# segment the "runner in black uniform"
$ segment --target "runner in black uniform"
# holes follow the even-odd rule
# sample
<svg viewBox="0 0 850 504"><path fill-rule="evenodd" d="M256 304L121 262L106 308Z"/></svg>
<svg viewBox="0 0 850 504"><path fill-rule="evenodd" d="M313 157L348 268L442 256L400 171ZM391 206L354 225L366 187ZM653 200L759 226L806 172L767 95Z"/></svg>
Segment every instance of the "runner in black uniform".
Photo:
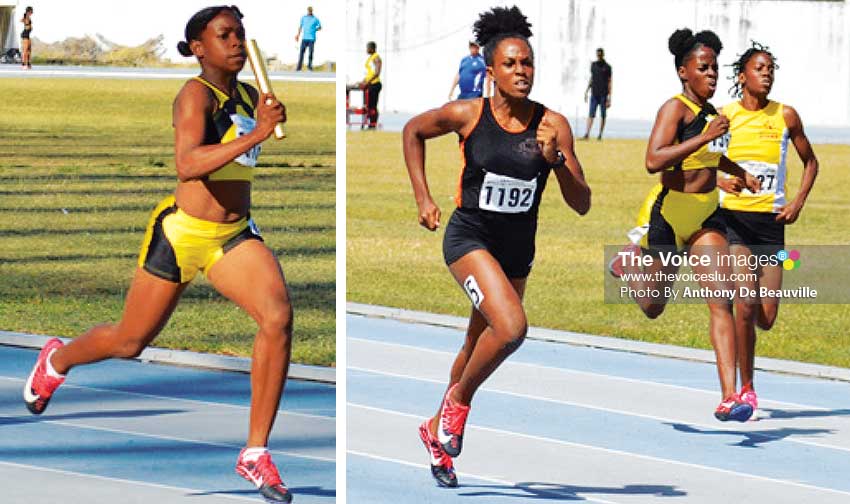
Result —
<svg viewBox="0 0 850 504"><path fill-rule="evenodd" d="M565 117L528 98L534 79L533 53L527 38L531 36L530 25L518 8L496 8L481 15L474 28L479 43L483 47L488 75L496 84L492 99L458 100L415 117L406 125L403 133L404 155L419 210L419 223L433 232L440 225L440 211L430 195L424 172L425 140L452 132L459 134L464 167L456 200L457 208L450 220L444 237L444 256L451 272L473 303L466 340L452 367L449 385L437 414L420 425L420 436L431 456L432 474L441 486L457 486L451 458L459 455L465 422L474 392L523 341L528 326L521 300L534 256L534 242L540 198L550 171L555 171L564 201L581 215L590 209L590 191L574 153L572 132Z"/></svg>
<svg viewBox="0 0 850 504"><path fill-rule="evenodd" d="M31 69L31 47L32 49L31 40L32 22L31 17L33 13L33 8L29 5L25 10L24 16L21 20L24 26L24 29L21 34L22 67L25 69Z"/></svg>

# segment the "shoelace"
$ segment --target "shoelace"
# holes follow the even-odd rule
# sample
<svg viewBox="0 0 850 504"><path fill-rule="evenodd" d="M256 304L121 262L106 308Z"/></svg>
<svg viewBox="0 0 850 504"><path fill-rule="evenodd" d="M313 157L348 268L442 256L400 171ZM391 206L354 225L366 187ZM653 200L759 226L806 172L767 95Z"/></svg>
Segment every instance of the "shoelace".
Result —
<svg viewBox="0 0 850 504"><path fill-rule="evenodd" d="M433 458L439 462L439 465L449 470L453 470L453 464L451 458L445 452L438 440L431 433L427 428L422 427L420 430L420 436L424 436L423 442L424 441Z"/></svg>
<svg viewBox="0 0 850 504"><path fill-rule="evenodd" d="M740 398L736 394L725 399L720 405L718 409L730 410L738 403L742 402Z"/></svg>
<svg viewBox="0 0 850 504"><path fill-rule="evenodd" d="M470 408L462 406L448 399L442 413L443 420L450 430L450 433L458 436L463 435L464 428L469 411Z"/></svg>
<svg viewBox="0 0 850 504"><path fill-rule="evenodd" d="M263 483L271 486L278 485L282 485L282 481L278 472L268 453L265 453L259 457L255 463L255 470L261 475Z"/></svg>
<svg viewBox="0 0 850 504"><path fill-rule="evenodd" d="M439 461L440 465L451 471L453 464L451 458L446 454L441 445L437 441L433 440L429 440L429 445L433 458Z"/></svg>

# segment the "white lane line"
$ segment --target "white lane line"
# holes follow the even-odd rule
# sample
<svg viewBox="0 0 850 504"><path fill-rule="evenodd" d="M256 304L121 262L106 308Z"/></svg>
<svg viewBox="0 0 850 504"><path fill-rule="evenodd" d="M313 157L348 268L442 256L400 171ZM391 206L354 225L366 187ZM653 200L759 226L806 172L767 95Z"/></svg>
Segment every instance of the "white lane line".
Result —
<svg viewBox="0 0 850 504"><path fill-rule="evenodd" d="M381 456L349 449L348 448L347 453L354 455L411 467L430 470L430 466L426 464L415 463L399 459ZM517 486L517 482L513 482L466 472L457 471L456 475L476 479L511 487L519 491L524 491L522 487ZM582 499L603 504L617 504L616 502L583 496L576 493L568 492L558 492L542 490L538 490L537 493L545 493L557 497L573 496ZM524 498L528 496L518 495L516 497ZM463 490L463 483L458 488Z"/></svg>
<svg viewBox="0 0 850 504"><path fill-rule="evenodd" d="M44 471L52 473L112 482L157 488L161 489L177 491L190 494L196 494L207 493L201 490L186 488L154 483L138 481L77 472L23 464L15 463L4 461L0 461L0 466L6 466L33 471ZM257 498L248 497L221 493L210 493L209 495L235 500L257 502ZM73 494L73 487L67 490ZM192 497L198 496L196 495L189 495Z"/></svg>
<svg viewBox="0 0 850 504"><path fill-rule="evenodd" d="M69 388L94 391L104 393L108 393L161 400L165 400L217 407L222 407L247 411L251 410L249 406L245 406L216 402L165 396L120 390L69 384L63 384L61 388ZM279 414L296 416L333 422L337 422L335 417L304 413L279 409ZM16 377L0 376L0 380L5 380L26 383L25 379ZM285 401L286 397L284 392L283 401Z"/></svg>
<svg viewBox="0 0 850 504"><path fill-rule="evenodd" d="M51 420L47 417L39 420L25 420L20 423L45 424L53 424L72 428L81 429L125 435L129 435L147 438L218 447L240 450L245 446L227 443L223 443L155 434L136 431L94 426L90 425L56 420ZM335 462L335 458L317 456L282 450L271 450L270 448L269 452L299 458L327 462ZM20 420L21 417L0 414L0 418L16 420Z"/></svg>
<svg viewBox="0 0 850 504"><path fill-rule="evenodd" d="M726 431L733 435L744 434L776 441L785 441L822 448L850 452L850 447L843 447L785 436L775 436L762 432L741 430L734 427L726 427L726 424L719 425L699 423L687 420L652 415L576 402L502 390L485 386L480 386L479 390L503 395L588 409L609 413L614 413L626 416L648 419L666 423L680 423L717 431ZM357 371L410 380L445 385L446 381L401 374L386 372L380 370L358 367L349 365L348 370Z"/></svg>
<svg viewBox="0 0 850 504"><path fill-rule="evenodd" d="M566 368L542 365L524 362L506 361L508 365L550 370L598 378L602 378L641 385L650 385L710 395L718 397L718 392L703 389L648 380L629 378L588 371L575 370ZM354 337L348 337L349 340L404 348L421 352L427 352L455 358L456 353L430 349L410 345L372 340ZM762 402L805 409L811 409L823 411L830 411L826 408L770 399Z"/></svg>
<svg viewBox="0 0 850 504"><path fill-rule="evenodd" d="M468 424L467 426L487 432L503 435L514 436L541 442L551 443L570 447L602 452L614 455L635 458L696 469L711 471L733 476L741 477L802 488L809 490L821 491L850 496L850 492L791 481L750 474L703 465L679 461L607 448L521 433L510 431ZM422 417L405 413L348 402L347 406L358 408L383 414L400 416L415 419L419 421Z"/></svg>

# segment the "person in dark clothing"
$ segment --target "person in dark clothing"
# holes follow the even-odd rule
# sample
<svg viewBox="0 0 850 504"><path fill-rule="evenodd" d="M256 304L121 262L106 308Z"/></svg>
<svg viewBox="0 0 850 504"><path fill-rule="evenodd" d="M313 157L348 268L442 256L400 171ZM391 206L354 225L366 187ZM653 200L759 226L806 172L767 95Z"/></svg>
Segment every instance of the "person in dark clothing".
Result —
<svg viewBox="0 0 850 504"><path fill-rule="evenodd" d="M612 70L610 65L604 60L604 51L601 47L596 50L597 60L591 64L591 77L585 92L585 102L588 102L588 92L590 92L590 104L586 127L586 132L582 139L587 140L589 136L596 113L597 108L601 108L601 122L597 139L601 140L606 121L607 111L611 103L612 81Z"/></svg>
<svg viewBox="0 0 850 504"><path fill-rule="evenodd" d="M496 8L481 14L474 26L477 41L483 48L487 72L495 84L493 97L452 101L440 107L415 116L406 125L403 132L403 152L417 205L419 224L433 232L440 226L441 212L429 190L425 174L425 140L452 133L459 135L462 158L461 178L455 200L456 207L447 225L443 243L444 260L454 278L467 294L472 304L466 339L451 368L449 382L437 413L420 424L419 435L430 457L431 473L440 486L456 487L458 483L452 459L460 454L465 423L473 396L489 376L522 344L528 325L522 299L534 258L538 210L547 179L554 172L564 201L581 216L590 209L591 192L573 148L573 132L564 116L528 98L533 86L535 69L533 51L528 39L532 34L528 21L518 8Z"/></svg>

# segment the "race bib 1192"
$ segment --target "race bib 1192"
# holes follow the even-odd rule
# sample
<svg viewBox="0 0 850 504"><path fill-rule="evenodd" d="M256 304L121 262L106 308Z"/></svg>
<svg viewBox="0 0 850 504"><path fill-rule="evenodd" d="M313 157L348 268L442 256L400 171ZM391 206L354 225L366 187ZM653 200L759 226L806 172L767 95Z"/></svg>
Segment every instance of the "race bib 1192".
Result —
<svg viewBox="0 0 850 504"><path fill-rule="evenodd" d="M520 213L527 212L532 206L537 185L537 178L527 181L487 172L483 180L479 197L479 209L502 213Z"/></svg>

